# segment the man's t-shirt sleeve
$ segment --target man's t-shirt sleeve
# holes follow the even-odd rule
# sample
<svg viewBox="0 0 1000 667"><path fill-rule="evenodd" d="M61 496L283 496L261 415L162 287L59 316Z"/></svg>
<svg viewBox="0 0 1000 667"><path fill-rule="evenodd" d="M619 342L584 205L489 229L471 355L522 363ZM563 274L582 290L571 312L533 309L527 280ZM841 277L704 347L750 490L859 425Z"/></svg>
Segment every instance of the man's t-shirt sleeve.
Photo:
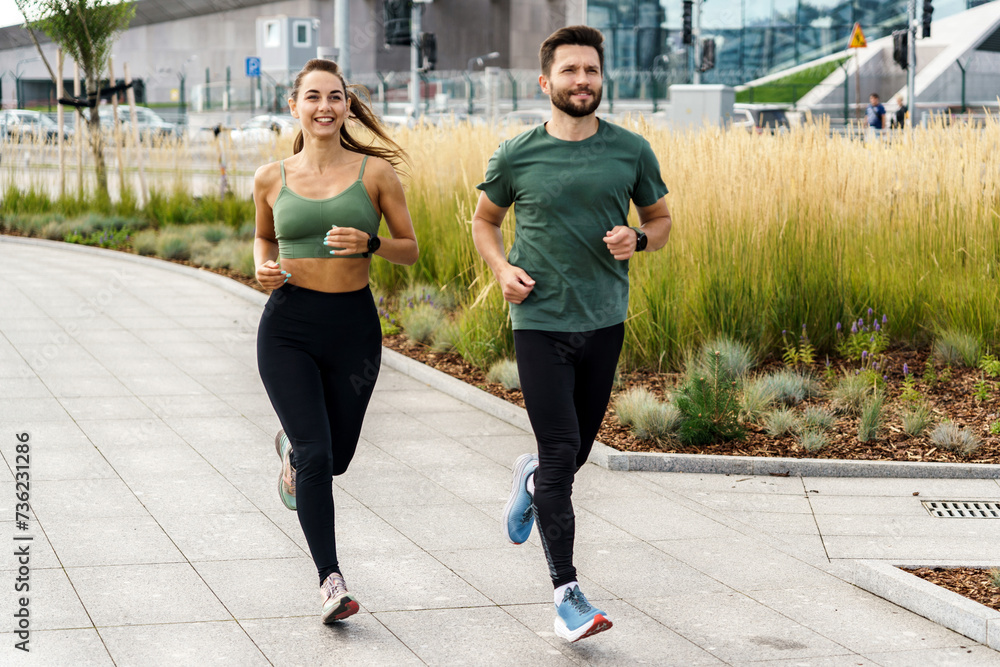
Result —
<svg viewBox="0 0 1000 667"><path fill-rule="evenodd" d="M479 190L483 191L494 205L505 208L513 204L515 196L513 185L511 181L509 169L507 168L504 143L500 145L489 161L484 181L476 186Z"/></svg>
<svg viewBox="0 0 1000 667"><path fill-rule="evenodd" d="M643 138L636 168L636 179L631 196L632 201L639 207L651 206L669 192L662 179L659 163L648 141Z"/></svg>

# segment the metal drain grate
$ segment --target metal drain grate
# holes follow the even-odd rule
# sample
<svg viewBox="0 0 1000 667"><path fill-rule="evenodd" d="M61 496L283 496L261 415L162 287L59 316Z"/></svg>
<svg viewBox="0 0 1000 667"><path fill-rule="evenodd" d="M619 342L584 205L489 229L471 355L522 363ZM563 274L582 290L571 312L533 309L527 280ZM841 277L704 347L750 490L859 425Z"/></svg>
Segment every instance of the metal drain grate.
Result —
<svg viewBox="0 0 1000 667"><path fill-rule="evenodd" d="M922 501L923 505L932 516L942 518L993 518L1000 519L1000 502L986 501Z"/></svg>

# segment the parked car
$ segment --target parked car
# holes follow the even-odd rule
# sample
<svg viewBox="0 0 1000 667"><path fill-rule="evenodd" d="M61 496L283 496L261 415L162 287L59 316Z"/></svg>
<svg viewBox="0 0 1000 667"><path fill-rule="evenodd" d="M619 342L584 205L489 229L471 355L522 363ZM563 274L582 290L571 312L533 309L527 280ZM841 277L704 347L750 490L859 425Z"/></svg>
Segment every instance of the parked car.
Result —
<svg viewBox="0 0 1000 667"><path fill-rule="evenodd" d="M53 141L57 140L59 132L57 123L45 114L37 111L14 109L0 111L0 136L8 137L16 141L33 140ZM68 139L73 133L72 127L64 125L63 138Z"/></svg>
<svg viewBox="0 0 1000 667"><path fill-rule="evenodd" d="M137 105L135 109L140 141L145 141L151 139L175 139L183 136L183 129L178 125L166 121L149 108ZM118 105L118 118L122 124L122 130L127 136L131 131L130 127L131 121L131 108L127 105ZM98 109L102 127L111 130L113 122L113 111L111 105L103 105Z"/></svg>
<svg viewBox="0 0 1000 667"><path fill-rule="evenodd" d="M280 115L266 114L252 117L241 125L231 130L230 135L233 142L237 144L250 144L267 142L282 136L294 136L299 127L297 120L289 115Z"/></svg>
<svg viewBox="0 0 1000 667"><path fill-rule="evenodd" d="M766 130L772 134L789 129L790 124L784 107L777 105L749 104L736 104L732 112L733 126L742 127L751 132L762 133Z"/></svg>
<svg viewBox="0 0 1000 667"><path fill-rule="evenodd" d="M500 124L506 126L533 126L546 123L551 117L551 109L528 109L509 112L500 117Z"/></svg>

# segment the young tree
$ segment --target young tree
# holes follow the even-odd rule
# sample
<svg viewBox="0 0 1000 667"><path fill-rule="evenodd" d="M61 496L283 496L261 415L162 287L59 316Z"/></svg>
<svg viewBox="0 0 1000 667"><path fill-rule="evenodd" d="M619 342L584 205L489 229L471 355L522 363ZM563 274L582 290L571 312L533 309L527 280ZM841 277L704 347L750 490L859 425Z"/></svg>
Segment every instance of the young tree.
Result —
<svg viewBox="0 0 1000 667"><path fill-rule="evenodd" d="M119 34L126 29L135 13L134 3L123 2L119 3L115 0L14 0L26 20L25 26L55 83L56 78L35 35L36 30L42 31L61 47L65 53L77 63L84 75L89 98L93 105L89 110L89 133L91 149L95 159L98 195L109 199L106 169L103 152L103 141L98 110L100 95L100 83L114 44Z"/></svg>

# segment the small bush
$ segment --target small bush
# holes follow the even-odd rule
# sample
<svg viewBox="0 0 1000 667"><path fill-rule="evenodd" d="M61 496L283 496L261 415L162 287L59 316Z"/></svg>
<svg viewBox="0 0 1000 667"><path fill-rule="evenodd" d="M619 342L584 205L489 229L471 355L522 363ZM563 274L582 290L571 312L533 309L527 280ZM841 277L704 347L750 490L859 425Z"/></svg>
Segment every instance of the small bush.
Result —
<svg viewBox="0 0 1000 667"><path fill-rule="evenodd" d="M953 423L944 423L938 425L930 434L930 440L937 447L950 451L954 451L963 455L969 455L976 451L981 443L975 435L966 429L961 429Z"/></svg>
<svg viewBox="0 0 1000 667"><path fill-rule="evenodd" d="M706 374L710 367L711 356L718 350L719 358L723 374L727 377L737 379L744 377L748 371L756 365L755 356L749 347L743 343L723 337L717 337L703 344L698 360L699 370Z"/></svg>
<svg viewBox="0 0 1000 667"><path fill-rule="evenodd" d="M807 406L803 411L801 421L804 429L818 431L832 429L836 422L836 418L833 412L825 408L818 406Z"/></svg>
<svg viewBox="0 0 1000 667"><path fill-rule="evenodd" d="M978 365L981 357L982 341L975 335L953 330L947 330L938 334L933 346L933 354L936 360L946 365L968 367L974 367Z"/></svg>
<svg viewBox="0 0 1000 667"><path fill-rule="evenodd" d="M656 396L646 388L633 388L618 395L612 402L619 421L623 426L632 426L635 422L637 415L644 411L650 410L659 402Z"/></svg>
<svg viewBox="0 0 1000 667"><path fill-rule="evenodd" d="M764 419L764 425L769 435L774 437L778 437L795 432L799 427L799 420L794 410L786 407L777 409L767 414Z"/></svg>
<svg viewBox="0 0 1000 667"><path fill-rule="evenodd" d="M446 311L453 311L458 303L453 291L446 289L442 289L432 285L416 284L403 289L398 296L398 300L401 307L425 303Z"/></svg>
<svg viewBox="0 0 1000 667"><path fill-rule="evenodd" d="M661 442L670 436L677 430L681 415L676 405L669 403L662 403L658 401L647 409L640 410L636 415L632 430L633 434L640 439Z"/></svg>
<svg viewBox="0 0 1000 667"><path fill-rule="evenodd" d="M220 224L204 225L199 227L203 238L210 243L215 244L232 237L233 235L232 229Z"/></svg>
<svg viewBox="0 0 1000 667"><path fill-rule="evenodd" d="M432 349L437 352L449 353L455 351L456 343L461 333L457 322L447 320L437 329L432 337Z"/></svg>
<svg viewBox="0 0 1000 667"><path fill-rule="evenodd" d="M777 397L776 389L763 378L756 378L743 385L740 396L740 402L741 408L740 415L742 419L755 420L767 410L775 401Z"/></svg>
<svg viewBox="0 0 1000 667"><path fill-rule="evenodd" d="M520 383L517 363L513 360L505 359L497 362L487 371L486 376L488 381L501 384L505 389L509 390L520 389Z"/></svg>
<svg viewBox="0 0 1000 667"><path fill-rule="evenodd" d="M784 369L758 379L765 388L761 390L773 393L775 401L788 405L796 405L805 399L819 394L820 386L815 380L808 376L790 369Z"/></svg>
<svg viewBox="0 0 1000 667"><path fill-rule="evenodd" d="M911 437L917 437L923 434L932 421L932 414L927 404L920 402L904 409L901 414L901 418L904 432Z"/></svg>
<svg viewBox="0 0 1000 667"><path fill-rule="evenodd" d="M813 453L818 452L828 444L829 440L828 436L823 431L809 430L805 430L799 436L799 444L807 451Z"/></svg>
<svg viewBox="0 0 1000 667"><path fill-rule="evenodd" d="M456 342L456 350L467 362L479 368L487 368L499 359L514 357L513 337L507 305L500 290L493 281L481 301L461 311L458 316L458 322L461 334Z"/></svg>
<svg viewBox="0 0 1000 667"><path fill-rule="evenodd" d="M854 416L860 415L867 400L875 393L876 389L868 380L867 375L846 373L839 380L832 390L830 395L834 409L839 413Z"/></svg>
<svg viewBox="0 0 1000 667"><path fill-rule="evenodd" d="M990 579L991 585L995 588L1000 589L1000 569L996 568L990 569Z"/></svg>
<svg viewBox="0 0 1000 667"><path fill-rule="evenodd" d="M863 405L861 411L858 428L858 434L860 442L869 442L876 439L882 423L882 410L884 402L884 396L879 393L875 393L866 400Z"/></svg>
<svg viewBox="0 0 1000 667"><path fill-rule="evenodd" d="M142 230L134 234L132 238L132 244L134 249L138 254L148 256L156 254L157 246L157 232L150 230Z"/></svg>
<svg viewBox="0 0 1000 667"><path fill-rule="evenodd" d="M410 340L423 344L430 344L436 332L445 322L445 317L440 311L428 304L421 304L411 308L406 308L400 314L400 322L404 332Z"/></svg>
<svg viewBox="0 0 1000 667"><path fill-rule="evenodd" d="M184 235L173 232L164 232L159 235L156 242L156 255L163 258L170 259L188 260L191 256L191 249L189 241Z"/></svg>
<svg viewBox="0 0 1000 667"><path fill-rule="evenodd" d="M737 399L737 383L725 374L721 360L721 352L711 354L710 373L690 378L676 397L676 405L680 412L678 431L679 439L686 445L701 445L720 440L729 440L743 437L744 432L739 423L738 417L740 408Z"/></svg>

